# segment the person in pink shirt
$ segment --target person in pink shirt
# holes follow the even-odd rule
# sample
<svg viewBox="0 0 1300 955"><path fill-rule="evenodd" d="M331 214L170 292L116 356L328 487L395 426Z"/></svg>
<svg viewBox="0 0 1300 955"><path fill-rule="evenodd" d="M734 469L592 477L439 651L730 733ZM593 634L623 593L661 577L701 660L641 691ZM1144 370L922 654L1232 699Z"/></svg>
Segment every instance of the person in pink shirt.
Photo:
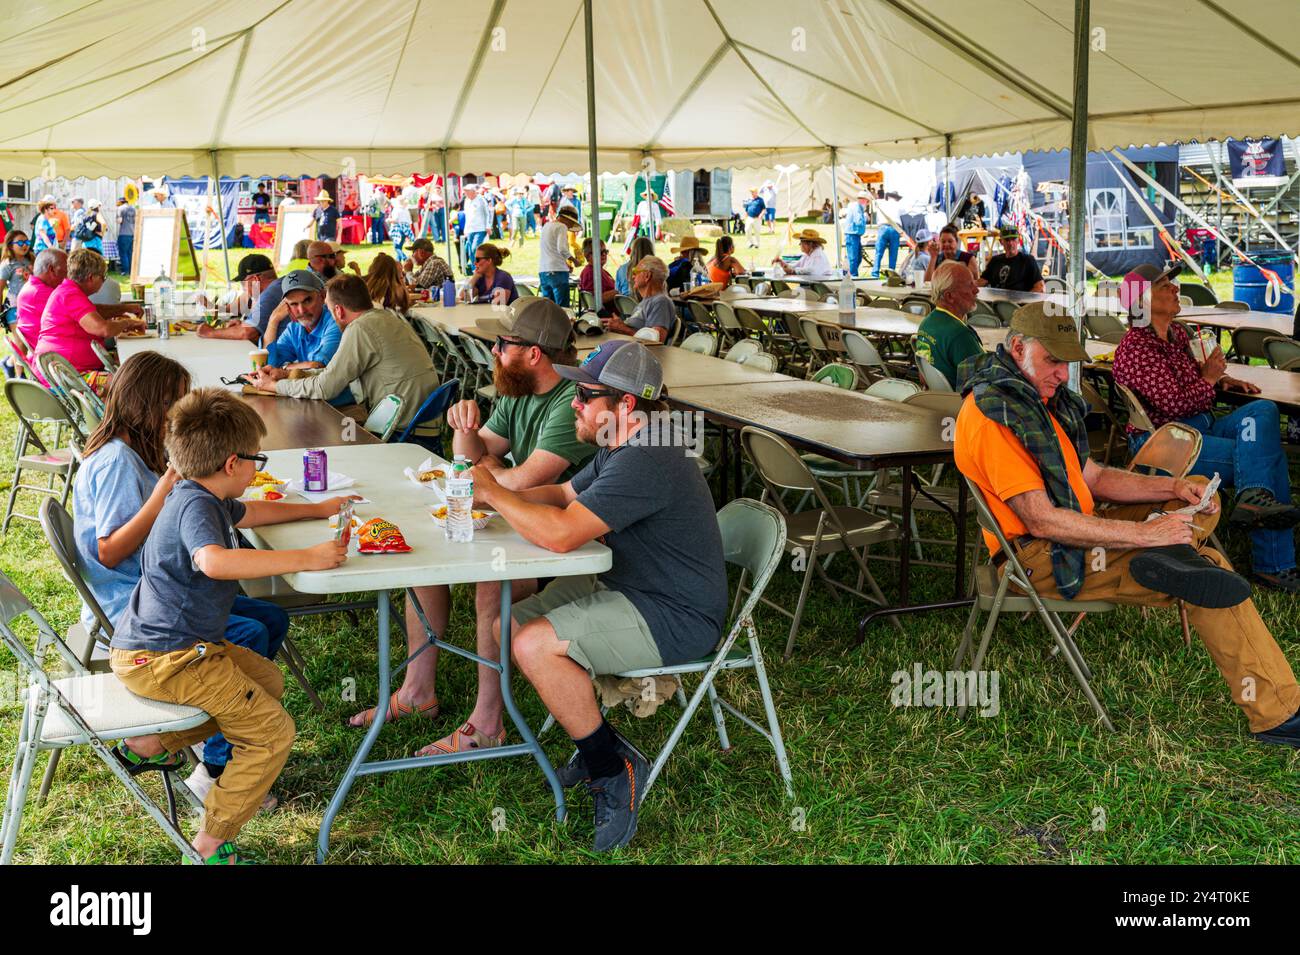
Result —
<svg viewBox="0 0 1300 955"><path fill-rule="evenodd" d="M130 331L144 331L146 325L142 319L130 316L113 319L103 319L89 297L99 291L104 282L107 266L106 260L98 252L83 248L70 253L67 260L67 276L50 295L42 317L38 342L35 346L36 357L48 352L57 352L73 364L96 390L107 387L108 377L99 358L92 347L92 343Z"/></svg>
<svg viewBox="0 0 1300 955"><path fill-rule="evenodd" d="M38 254L33 265L33 276L24 286L16 303L18 329L29 346L34 349L38 341L42 317L47 301L54 290L67 276L67 254L61 250L47 249Z"/></svg>

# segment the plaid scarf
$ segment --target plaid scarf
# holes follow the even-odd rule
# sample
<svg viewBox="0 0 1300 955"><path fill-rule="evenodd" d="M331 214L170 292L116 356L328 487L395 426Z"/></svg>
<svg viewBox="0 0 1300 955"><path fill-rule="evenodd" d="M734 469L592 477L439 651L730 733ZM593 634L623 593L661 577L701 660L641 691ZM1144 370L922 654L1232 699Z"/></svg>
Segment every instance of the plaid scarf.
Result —
<svg viewBox="0 0 1300 955"><path fill-rule="evenodd" d="M1080 504L1069 482L1065 454L1049 416L1055 417L1070 440L1081 469L1090 454L1085 419L1088 407L1082 397L1062 386L1049 401L1044 402L1033 384L1025 378L1003 345L999 345L996 352L971 356L962 362L958 373L963 395L973 391L976 406L988 418L1009 428L1036 463L1044 480L1046 491L1053 505L1080 512ZM1082 587L1084 572L1084 549L1052 542L1051 551L1053 574L1059 592L1066 599L1073 599Z"/></svg>

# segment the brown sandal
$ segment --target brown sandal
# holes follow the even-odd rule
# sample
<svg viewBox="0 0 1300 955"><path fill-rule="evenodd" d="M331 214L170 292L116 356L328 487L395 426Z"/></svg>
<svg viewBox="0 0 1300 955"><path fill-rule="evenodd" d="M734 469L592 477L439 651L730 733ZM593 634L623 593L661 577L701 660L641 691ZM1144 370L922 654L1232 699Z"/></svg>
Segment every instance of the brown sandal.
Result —
<svg viewBox="0 0 1300 955"><path fill-rule="evenodd" d="M432 720L437 718L440 714L440 705L437 699L421 707L411 707L400 702L398 695L399 691L394 691L391 695L388 704L385 723L391 723L410 715L423 715ZM373 723L376 707L363 711L363 722L359 724L352 723L350 717L345 723L351 728L363 728L368 727Z"/></svg>
<svg viewBox="0 0 1300 955"><path fill-rule="evenodd" d="M468 720L451 735L451 744L449 745L442 740L438 740L426 747L434 750L440 754L450 754L464 751L462 747L462 737L470 737L470 742L464 747L469 749L488 748L495 748L504 745L506 737L505 727L495 736L489 736L476 729Z"/></svg>

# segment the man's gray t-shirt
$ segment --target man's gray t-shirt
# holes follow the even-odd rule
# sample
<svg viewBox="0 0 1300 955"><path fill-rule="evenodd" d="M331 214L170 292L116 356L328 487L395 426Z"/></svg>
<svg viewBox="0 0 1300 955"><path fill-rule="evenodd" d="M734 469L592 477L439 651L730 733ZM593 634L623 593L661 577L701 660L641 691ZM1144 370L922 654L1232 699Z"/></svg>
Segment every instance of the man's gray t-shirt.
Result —
<svg viewBox="0 0 1300 955"><path fill-rule="evenodd" d="M727 613L728 591L722 544L710 491L695 459L681 446L630 444L614 449L602 448L571 481L580 503L612 529L603 541L613 552L612 568L598 579L611 590L623 593L643 616L666 666L697 659L711 651L720 639Z"/></svg>
<svg viewBox="0 0 1300 955"><path fill-rule="evenodd" d="M111 646L116 649L167 652L183 649L195 643L222 640L239 586L237 581L217 581L206 576L194 565L194 553L209 544L232 549L240 545L235 525L244 516L247 507L239 500L221 500L197 482L182 479L169 494L144 545L141 557L141 576L117 624Z"/></svg>
<svg viewBox="0 0 1300 955"><path fill-rule="evenodd" d="M676 311L671 299L666 295L654 295L639 302L625 323L636 330L646 327L660 327L671 330L676 317Z"/></svg>

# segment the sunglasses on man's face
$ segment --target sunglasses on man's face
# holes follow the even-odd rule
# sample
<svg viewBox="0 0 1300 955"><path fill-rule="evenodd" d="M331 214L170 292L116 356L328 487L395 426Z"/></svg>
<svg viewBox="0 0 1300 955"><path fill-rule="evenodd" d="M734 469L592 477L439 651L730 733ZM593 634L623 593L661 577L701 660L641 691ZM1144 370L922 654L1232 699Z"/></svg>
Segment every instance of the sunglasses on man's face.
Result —
<svg viewBox="0 0 1300 955"><path fill-rule="evenodd" d="M265 470L267 466L269 458L266 454L260 453L252 455L248 455L237 453L235 456L240 459L254 462L257 470Z"/></svg>
<svg viewBox="0 0 1300 955"><path fill-rule="evenodd" d="M498 335L495 340L494 348L498 353L503 353L508 346L532 347L532 343L516 339L508 339Z"/></svg>
<svg viewBox="0 0 1300 955"><path fill-rule="evenodd" d="M619 392L611 390L596 390L584 385L579 384L576 389L576 398L578 402L584 405L588 405L596 399L607 397L618 397Z"/></svg>

